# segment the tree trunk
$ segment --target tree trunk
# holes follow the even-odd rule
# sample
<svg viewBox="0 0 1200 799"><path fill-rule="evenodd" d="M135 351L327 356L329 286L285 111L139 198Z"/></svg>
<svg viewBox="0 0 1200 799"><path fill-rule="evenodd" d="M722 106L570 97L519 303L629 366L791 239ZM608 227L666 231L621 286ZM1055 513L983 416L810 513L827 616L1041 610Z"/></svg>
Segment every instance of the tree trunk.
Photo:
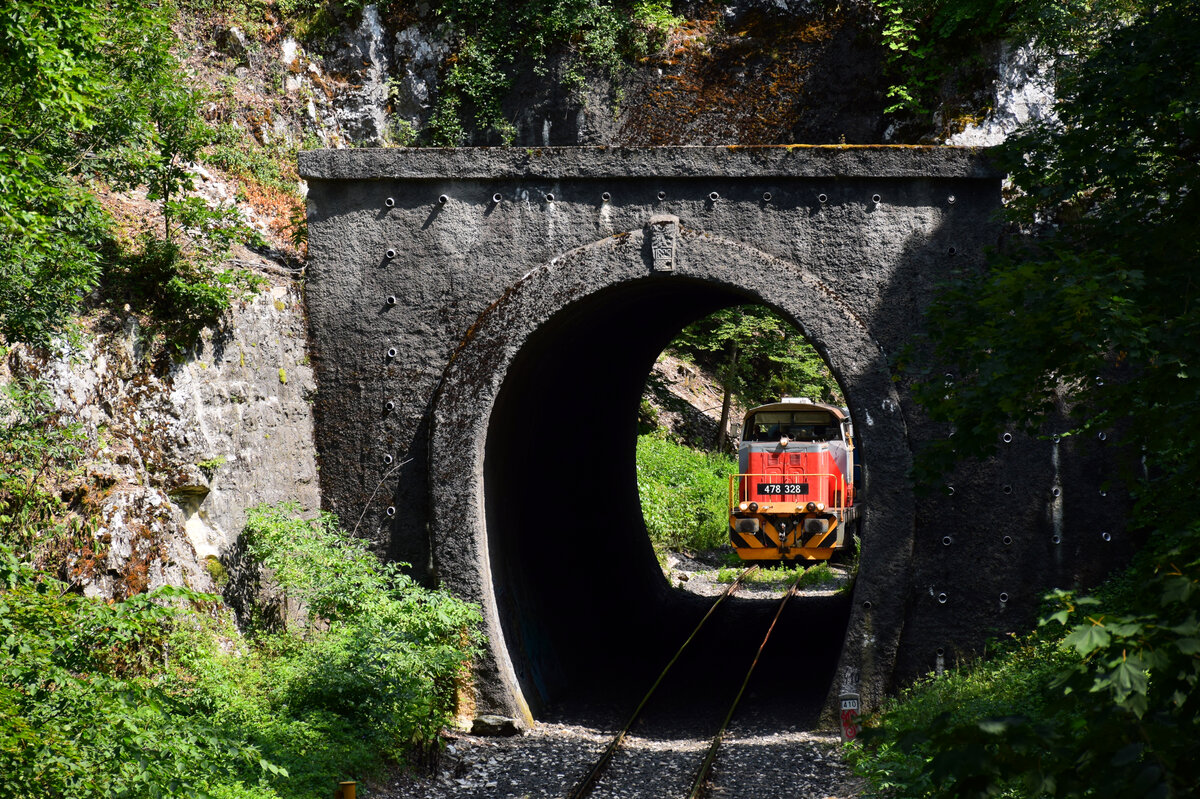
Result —
<svg viewBox="0 0 1200 799"><path fill-rule="evenodd" d="M723 378L723 399L720 420L715 442L714 451L721 452L725 451L726 445L733 386L736 378L739 355L739 349L736 341L734 341L729 362Z"/></svg>

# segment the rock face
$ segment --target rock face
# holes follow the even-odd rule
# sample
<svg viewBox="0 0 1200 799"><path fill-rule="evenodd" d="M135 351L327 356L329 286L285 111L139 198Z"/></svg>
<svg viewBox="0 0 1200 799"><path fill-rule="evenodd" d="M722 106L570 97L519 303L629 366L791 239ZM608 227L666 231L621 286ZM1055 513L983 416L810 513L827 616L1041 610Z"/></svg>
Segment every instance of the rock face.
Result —
<svg viewBox="0 0 1200 799"><path fill-rule="evenodd" d="M663 355L655 363L647 379L642 408L647 418L639 411L639 425L662 426L675 439L690 446L701 449L711 449L715 444L719 426L723 395L718 385L695 366L670 355ZM727 448L733 452L736 438L740 433L740 423L744 409L734 405L731 409L727 435Z"/></svg>
<svg viewBox="0 0 1200 799"><path fill-rule="evenodd" d="M319 507L310 404L316 389L306 352L306 329L299 291L293 282L282 280L250 300L236 304L223 328L204 331L200 345L181 359L148 361L141 330L133 319L102 324L103 331L86 336L78 348L64 348L50 357L14 347L5 363L6 378L29 377L43 380L63 418L80 423L88 441L83 481L78 488L97 522L89 540L72 555L65 577L93 596L122 597L164 584L188 585L205 591L216 588L211 560L227 554L243 527L246 508L261 502L295 501L311 513Z"/></svg>
<svg viewBox="0 0 1200 799"><path fill-rule="evenodd" d="M394 99L393 113L416 129L423 126L428 119L435 95L439 68L450 52L450 46L443 31L431 36L422 31L421 26L413 25L398 32L395 37L395 55L399 74Z"/></svg>
<svg viewBox="0 0 1200 799"><path fill-rule="evenodd" d="M339 48L334 62L349 82L349 90L342 93L335 104L335 112L342 128L353 142L369 145L383 144L387 135L387 119L389 58L387 40L376 5L372 4L363 9L358 27L348 36L343 47Z"/></svg>
<svg viewBox="0 0 1200 799"><path fill-rule="evenodd" d="M1040 53L1031 45L1014 45L1006 43L999 48L996 61L997 69L992 109L981 123L968 125L964 130L948 138L947 144L969 146L992 146L1000 144L1021 125L1030 122L1050 121L1054 119L1054 91L1051 65L1045 55Z"/></svg>
<svg viewBox="0 0 1200 799"><path fill-rule="evenodd" d="M482 127L471 108L461 107L462 144L535 146L696 144L871 143L882 140L885 84L882 53L871 31L877 20L872 5L855 1L836 5L806 0L740 0L716 10L701 10L671 30L656 53L614 70L581 59L568 46L550 50L541 63L517 54L510 87L499 100L504 122L497 127ZM239 79L238 90L260 99L243 121L261 141L301 141L310 136L329 147L413 144L430 123L443 79L453 67L460 39L426 3L404 9L368 4L356 12L330 11L337 26L324 35L300 41L276 31L252 41L239 27L223 26L210 33L195 60L202 71L232 69ZM221 87L220 74L209 81Z"/></svg>

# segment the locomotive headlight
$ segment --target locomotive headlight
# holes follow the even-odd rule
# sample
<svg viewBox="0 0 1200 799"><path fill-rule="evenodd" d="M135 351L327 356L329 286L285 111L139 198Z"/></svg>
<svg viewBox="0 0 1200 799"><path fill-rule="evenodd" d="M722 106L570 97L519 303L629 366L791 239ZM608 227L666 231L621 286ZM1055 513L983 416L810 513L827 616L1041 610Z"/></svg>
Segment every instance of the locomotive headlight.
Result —
<svg viewBox="0 0 1200 799"><path fill-rule="evenodd" d="M806 510L811 513L818 512L818 504L815 502L809 502L806 506Z"/></svg>
<svg viewBox="0 0 1200 799"><path fill-rule="evenodd" d="M822 503L818 502L817 504L816 502L816 508L818 512L822 512L826 509L824 503Z"/></svg>
<svg viewBox="0 0 1200 799"><path fill-rule="evenodd" d="M746 502L741 502L738 507L740 511L745 512L748 510L750 503Z"/></svg>
<svg viewBox="0 0 1200 799"><path fill-rule="evenodd" d="M790 439L786 436L782 436L779 441L780 446L785 447L790 443Z"/></svg>
<svg viewBox="0 0 1200 799"><path fill-rule="evenodd" d="M751 513L757 513L759 508L758 504L755 502L749 502L747 510Z"/></svg>

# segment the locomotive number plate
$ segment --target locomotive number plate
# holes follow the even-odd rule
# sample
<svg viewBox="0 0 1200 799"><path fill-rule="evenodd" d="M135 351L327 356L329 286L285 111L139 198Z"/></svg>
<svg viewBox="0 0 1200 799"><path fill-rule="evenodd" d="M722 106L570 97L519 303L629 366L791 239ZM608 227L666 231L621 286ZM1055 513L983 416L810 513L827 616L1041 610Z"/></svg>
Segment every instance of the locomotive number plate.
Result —
<svg viewBox="0 0 1200 799"><path fill-rule="evenodd" d="M807 495L809 492L809 483L757 483L757 493L761 495L791 496L800 495Z"/></svg>

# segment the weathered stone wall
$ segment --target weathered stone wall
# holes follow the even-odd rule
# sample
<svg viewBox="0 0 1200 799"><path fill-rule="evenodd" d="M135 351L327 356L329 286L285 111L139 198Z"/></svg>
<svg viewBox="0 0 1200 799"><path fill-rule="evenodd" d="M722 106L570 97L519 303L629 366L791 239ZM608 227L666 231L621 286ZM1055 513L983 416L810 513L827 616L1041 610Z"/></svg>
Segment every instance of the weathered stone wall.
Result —
<svg viewBox="0 0 1200 799"><path fill-rule="evenodd" d="M309 182L310 263L308 297L319 381L317 438L324 503L389 553L483 606L491 649L477 672L481 706L521 716L588 679L620 679L621 652L633 650L651 661L695 609L669 590L649 551L636 493L632 461L638 402L653 359L682 326L720 307L748 302L767 303L792 319L829 363L848 399L868 473L859 575L851 598L811 607L824 616L845 614L836 669L809 676L831 686L856 685L872 707L892 684L979 646L988 635L1028 623L1044 588L1099 576L1129 551L1113 528L1115 496L1099 501L1105 455L1016 436L994 461L965 469L940 490L918 495L908 471L921 443L949 434L922 419L892 358L922 333L922 311L950 269L981 267L983 249L997 242L1001 182L978 151L949 148L832 147L606 148L312 152L302 154L301 170Z"/></svg>
<svg viewBox="0 0 1200 799"><path fill-rule="evenodd" d="M88 320L93 329L51 354L15 346L0 365L0 382L26 378L43 381L62 420L78 423L84 436L78 473L62 491L71 508L85 513L95 524L79 536L59 575L91 595L122 598L166 583L216 591L223 568L212 564L229 556L244 525L246 508L261 502L295 501L305 513L316 513L319 503L310 403L317 389L308 359L306 322L298 286L291 279L279 278L250 300L237 301L219 329L205 329L196 347L188 353L164 354L131 317ZM262 266L265 262L244 252L249 265Z"/></svg>

